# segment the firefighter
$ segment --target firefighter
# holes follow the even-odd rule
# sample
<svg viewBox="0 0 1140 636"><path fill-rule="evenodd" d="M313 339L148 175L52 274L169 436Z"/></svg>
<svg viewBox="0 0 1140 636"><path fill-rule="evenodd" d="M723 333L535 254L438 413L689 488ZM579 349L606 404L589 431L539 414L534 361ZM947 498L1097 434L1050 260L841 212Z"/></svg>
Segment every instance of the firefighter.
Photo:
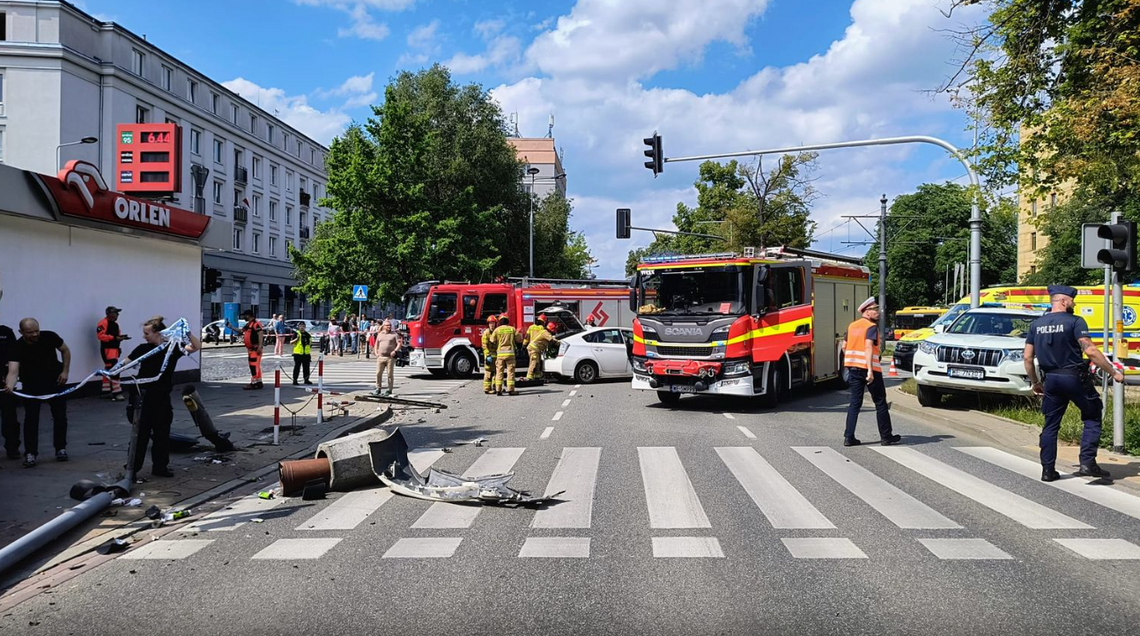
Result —
<svg viewBox="0 0 1140 636"><path fill-rule="evenodd" d="M901 436L894 434L885 392L885 388L880 361L880 352L877 342L878 332L879 308L875 297L869 297L857 307L862 317L849 325L843 347L844 365L847 369L850 394L844 437L844 446L856 446L862 443L854 437L859 411L862 405L864 393L869 391L875 407L881 445L892 445L901 442Z"/></svg>
<svg viewBox="0 0 1140 636"><path fill-rule="evenodd" d="M533 335L528 346L528 351L530 360L527 377L528 380L540 380L544 378L544 360L547 349L552 345L560 342L553 335L557 328L556 322L551 321Z"/></svg>
<svg viewBox="0 0 1140 636"><path fill-rule="evenodd" d="M545 331L546 331L546 323L547 319L545 314L539 314L534 324L528 327L523 340L523 344L529 348L529 346L535 336Z"/></svg>
<svg viewBox="0 0 1140 636"><path fill-rule="evenodd" d="M483 388L485 394L494 394L492 379L495 373L495 351L491 339L492 334L498 325L498 317L494 315L487 316L487 327L482 334L482 349L484 357L484 365Z"/></svg>
<svg viewBox="0 0 1140 636"><path fill-rule="evenodd" d="M515 386L515 371L516 365L515 344L522 342L522 335L512 327L508 316L502 315L499 319L497 328L492 332L491 341L496 353L495 359L494 392L501 396L505 385L508 395L518 395Z"/></svg>
<svg viewBox="0 0 1140 636"><path fill-rule="evenodd" d="M249 384L243 387L243 390L255 390L264 388L262 379L261 360L263 353L264 328L251 311L246 310L241 316L246 322L245 326L240 328L227 321L227 325L231 329L242 332L245 346L247 353L251 380Z"/></svg>
<svg viewBox="0 0 1140 636"><path fill-rule="evenodd" d="M130 336L122 335L117 322L121 309L113 306L108 306L105 310L105 317L97 323L96 334L99 343L101 356L106 370L110 370L117 365L121 356L121 342L127 340ZM119 376L104 376L102 382L102 392L104 396L115 401L124 401Z"/></svg>

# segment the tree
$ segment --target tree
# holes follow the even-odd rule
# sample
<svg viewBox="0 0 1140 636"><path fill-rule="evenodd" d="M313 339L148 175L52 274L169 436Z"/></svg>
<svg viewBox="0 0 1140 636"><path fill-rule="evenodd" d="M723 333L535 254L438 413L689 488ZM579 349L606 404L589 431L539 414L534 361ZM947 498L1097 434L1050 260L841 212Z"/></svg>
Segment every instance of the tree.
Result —
<svg viewBox="0 0 1140 636"><path fill-rule="evenodd" d="M301 291L313 297L332 299L335 309L349 308L351 284L368 284L378 291L379 298L396 301L411 284L430 279L490 280L494 274L527 271L527 200L519 184L523 168L505 137L505 122L497 105L478 84L459 86L452 82L448 70L438 65L416 73L402 72L386 87L384 104L373 107L373 115L366 122L353 124L331 144L326 166L329 177L324 205L335 210L320 226L305 251L290 251Z"/></svg>
<svg viewBox="0 0 1140 636"><path fill-rule="evenodd" d="M581 233L570 231L569 220L572 213L572 202L556 190L541 200L536 199L534 218L535 276L539 278L584 278L589 275L588 265L592 260L584 237Z"/></svg>
<svg viewBox="0 0 1140 636"><path fill-rule="evenodd" d="M907 306L923 306L940 304L948 297L951 303L958 300L956 293L947 291L946 272L953 269L954 263L968 263L969 222L972 189L948 182L941 184L922 184L915 193L897 197L887 213L887 307L892 311ZM1014 282L1016 273L1017 219L1016 206L1007 198L983 205L982 286ZM866 255L864 262L872 273L872 288L878 290L878 269L879 247L876 241Z"/></svg>

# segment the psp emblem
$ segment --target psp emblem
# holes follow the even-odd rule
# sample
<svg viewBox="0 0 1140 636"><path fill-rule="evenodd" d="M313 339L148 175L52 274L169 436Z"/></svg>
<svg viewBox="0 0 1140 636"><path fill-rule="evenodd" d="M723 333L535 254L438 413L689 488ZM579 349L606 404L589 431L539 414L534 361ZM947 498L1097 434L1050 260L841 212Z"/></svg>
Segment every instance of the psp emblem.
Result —
<svg viewBox="0 0 1140 636"><path fill-rule="evenodd" d="M1125 305L1123 308L1122 316L1124 325L1129 326L1133 325L1136 320L1136 311L1130 306Z"/></svg>

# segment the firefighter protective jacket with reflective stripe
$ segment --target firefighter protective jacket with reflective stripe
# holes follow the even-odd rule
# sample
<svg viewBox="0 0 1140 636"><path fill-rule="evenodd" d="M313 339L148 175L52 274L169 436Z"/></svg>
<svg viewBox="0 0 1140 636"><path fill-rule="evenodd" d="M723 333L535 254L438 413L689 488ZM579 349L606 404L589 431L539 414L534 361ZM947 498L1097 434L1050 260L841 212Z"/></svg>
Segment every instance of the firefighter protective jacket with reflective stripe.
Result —
<svg viewBox="0 0 1140 636"><path fill-rule="evenodd" d="M484 356L492 356L496 353L492 345L492 341L493 329L489 327L482 332L482 347Z"/></svg>
<svg viewBox="0 0 1140 636"><path fill-rule="evenodd" d="M518 332L512 327L508 325L504 325L498 327L493 333L491 339L494 344L499 357L510 356L515 356L515 351L514 346L518 339Z"/></svg>
<svg viewBox="0 0 1140 636"><path fill-rule="evenodd" d="M528 348L538 353L543 353L555 339L553 335L547 329L543 329L539 332L537 332L532 335Z"/></svg>
<svg viewBox="0 0 1140 636"><path fill-rule="evenodd" d="M100 342L101 349L120 349L120 344L118 338L121 334L117 322L109 319L105 317L98 323L96 332L97 337Z"/></svg>
<svg viewBox="0 0 1140 636"><path fill-rule="evenodd" d="M867 369L869 362L872 370L881 372L880 357L880 352L877 341L873 342L872 349L873 360L867 361L866 352L867 331L877 324L864 318L860 318L849 325L847 332L844 353L844 367Z"/></svg>
<svg viewBox="0 0 1140 636"><path fill-rule="evenodd" d="M528 327L525 338L527 344L534 342L535 338L539 333L547 331L544 325L536 323Z"/></svg>
<svg viewBox="0 0 1140 636"><path fill-rule="evenodd" d="M312 333L299 331L296 333L297 339L295 345L294 343L293 353L297 355L310 355Z"/></svg>

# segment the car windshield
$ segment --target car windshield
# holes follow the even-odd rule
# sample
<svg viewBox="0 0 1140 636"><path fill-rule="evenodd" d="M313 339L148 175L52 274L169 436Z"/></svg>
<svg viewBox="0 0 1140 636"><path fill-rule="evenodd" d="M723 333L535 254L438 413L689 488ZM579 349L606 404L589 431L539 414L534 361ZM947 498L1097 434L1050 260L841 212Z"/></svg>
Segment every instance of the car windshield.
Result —
<svg viewBox="0 0 1140 636"><path fill-rule="evenodd" d="M894 321L894 328L899 329L914 330L924 328L930 326L938 315L934 310L928 313L913 314L896 314Z"/></svg>
<svg viewBox="0 0 1140 636"><path fill-rule="evenodd" d="M405 320L414 321L422 317L425 308L426 294L411 295L406 297L406 315Z"/></svg>
<svg viewBox="0 0 1140 636"><path fill-rule="evenodd" d="M740 267L718 267L709 269L647 270L640 274L638 314L742 314L746 305L744 273Z"/></svg>
<svg viewBox="0 0 1140 636"><path fill-rule="evenodd" d="M980 312L967 312L947 330L948 333L1025 338L1034 317L1021 314L1011 314Z"/></svg>
<svg viewBox="0 0 1140 636"><path fill-rule="evenodd" d="M963 303L951 306L947 312L933 322L928 326L933 327L941 325L948 326L951 324L969 308L968 304Z"/></svg>

